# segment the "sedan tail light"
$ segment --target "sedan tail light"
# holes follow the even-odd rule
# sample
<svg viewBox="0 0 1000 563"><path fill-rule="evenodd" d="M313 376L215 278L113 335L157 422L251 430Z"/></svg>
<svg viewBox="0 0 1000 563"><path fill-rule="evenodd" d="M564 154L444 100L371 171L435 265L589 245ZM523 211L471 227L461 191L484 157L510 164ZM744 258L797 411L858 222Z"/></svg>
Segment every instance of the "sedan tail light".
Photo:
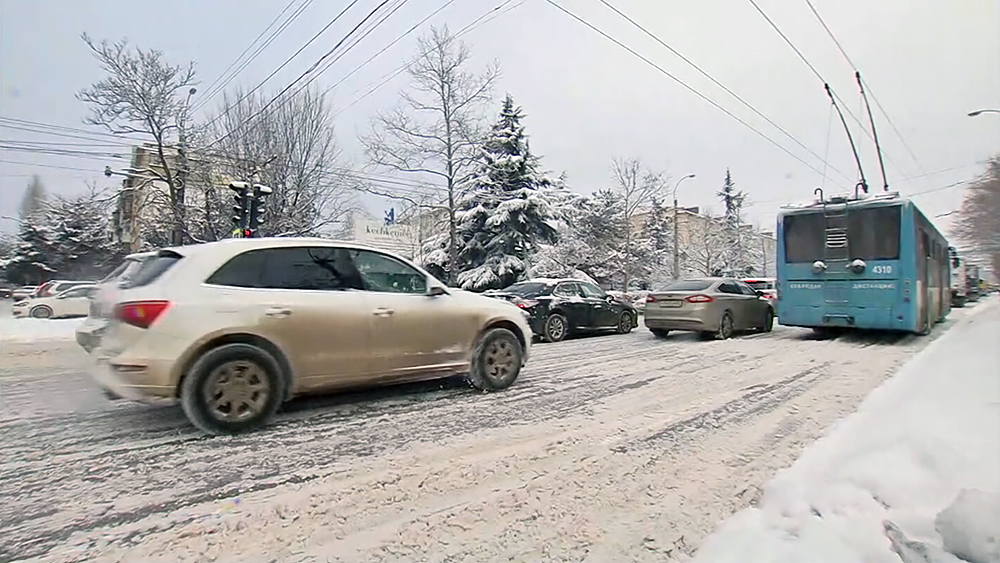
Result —
<svg viewBox="0 0 1000 563"><path fill-rule="evenodd" d="M652 303L656 302L656 297L653 295L648 295L646 298L646 302L648 303Z"/></svg>
<svg viewBox="0 0 1000 563"><path fill-rule="evenodd" d="M537 305L538 301L528 299L524 299L518 298L512 302L518 307L522 309L530 309Z"/></svg>
<svg viewBox="0 0 1000 563"><path fill-rule="evenodd" d="M170 307L170 302L163 300L152 300L148 301L142 301L126 302L116 305L114 312L114 317L121 322L141 328L148 328Z"/></svg>
<svg viewBox="0 0 1000 563"><path fill-rule="evenodd" d="M708 303L713 301L713 298L710 296L702 294L697 295L693 295L688 297L684 300L690 303Z"/></svg>

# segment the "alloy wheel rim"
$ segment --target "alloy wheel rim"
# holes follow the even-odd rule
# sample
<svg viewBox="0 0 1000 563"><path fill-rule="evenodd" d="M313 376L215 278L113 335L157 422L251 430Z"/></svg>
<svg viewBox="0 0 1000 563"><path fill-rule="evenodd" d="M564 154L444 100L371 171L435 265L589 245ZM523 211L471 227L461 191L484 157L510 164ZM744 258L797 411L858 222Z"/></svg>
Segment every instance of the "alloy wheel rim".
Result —
<svg viewBox="0 0 1000 563"><path fill-rule="evenodd" d="M506 340L496 340L489 345L485 354L485 362L487 374L494 380L503 380L507 378L514 372L516 365L516 356L514 348L510 342Z"/></svg>
<svg viewBox="0 0 1000 563"><path fill-rule="evenodd" d="M204 398L211 415L218 420L226 422L240 422L256 416L264 411L270 394L269 383L264 371L258 364L248 361L229 361L212 370L204 385Z"/></svg>
<svg viewBox="0 0 1000 563"><path fill-rule="evenodd" d="M564 329L564 324L561 318L557 317L553 317L549 322L549 335L553 340L557 340L563 335Z"/></svg>

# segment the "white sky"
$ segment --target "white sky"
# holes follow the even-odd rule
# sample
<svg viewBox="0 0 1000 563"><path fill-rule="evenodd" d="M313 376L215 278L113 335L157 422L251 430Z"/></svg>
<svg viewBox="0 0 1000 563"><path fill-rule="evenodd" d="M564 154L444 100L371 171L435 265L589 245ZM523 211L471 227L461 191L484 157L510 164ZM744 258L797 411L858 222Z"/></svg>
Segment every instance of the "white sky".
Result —
<svg viewBox="0 0 1000 563"><path fill-rule="evenodd" d="M514 0L512 9L465 35L479 66L497 58L504 72L496 96L509 92L525 110L532 149L544 157L543 165L556 172L567 171L573 190L586 193L609 184L609 165L614 156L635 156L676 178L695 173L679 190L680 204L719 208L715 195L729 167L738 186L750 194L749 218L770 228L780 204L809 198L824 178L659 72L542 0ZM971 109L1000 108L1000 2L985 0L813 0L903 137L916 161L876 107L876 127L885 149L890 187L915 196L929 216L952 212L961 202L961 187L938 189L976 176L988 155L1000 153L1000 113L966 117ZM196 61L202 89L192 100L199 103L207 88L288 3L284 0L237 0L150 2L104 0L100 2L0 0L0 116L98 131L81 123L88 110L73 94L102 76L79 35L84 31L99 39L128 39L139 46L162 50L170 62ZM608 0L764 113L853 181L857 173L842 126L836 121L820 82L747 0ZM596 0L555 0L562 5L622 41L821 170L825 165ZM30 174L39 174L50 192L68 193L81 189L86 180L112 185L101 173L105 165L127 167L125 160L50 156L0 149L0 216L14 216ZM850 67L802 0L756 0L838 93L850 111L867 123ZM342 2L314 2L232 82L254 87L343 9ZM314 82L325 89L446 1L410 0L396 14ZM356 139L377 109L394 105L407 80L404 74L338 116L339 138L347 157L361 165L363 157ZM346 16L263 86L272 95L309 67L375 5L377 0L361 0ZM359 91L413 57L416 36L427 29L411 34L331 92L334 106L345 107L357 98ZM458 30L504 0L457 0L428 22ZM872 142L848 116L871 187L879 189L881 182ZM0 121L0 141L27 140L54 143L88 143L84 140L27 133ZM57 147L128 154L123 148L64 146ZM391 204L372 200L372 211L379 215ZM852 185L832 171L827 184ZM10 231L16 223L0 218L0 228Z"/></svg>

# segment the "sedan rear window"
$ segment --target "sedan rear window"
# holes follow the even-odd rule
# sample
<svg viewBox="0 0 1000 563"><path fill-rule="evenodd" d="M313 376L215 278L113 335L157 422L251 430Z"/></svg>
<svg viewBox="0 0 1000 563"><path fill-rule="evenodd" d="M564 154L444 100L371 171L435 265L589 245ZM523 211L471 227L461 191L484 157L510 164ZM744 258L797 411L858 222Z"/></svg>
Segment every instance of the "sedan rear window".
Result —
<svg viewBox="0 0 1000 563"><path fill-rule="evenodd" d="M521 282L508 287L502 292L521 297L535 297L541 295L550 284L539 282Z"/></svg>
<svg viewBox="0 0 1000 563"><path fill-rule="evenodd" d="M769 281L763 281L756 280L745 282L752 288L756 290L767 290L774 289L774 283Z"/></svg>
<svg viewBox="0 0 1000 563"><path fill-rule="evenodd" d="M712 284L714 280L681 280L670 283L662 291L702 291L708 289Z"/></svg>
<svg viewBox="0 0 1000 563"><path fill-rule="evenodd" d="M121 286L124 289L139 287L147 285L151 283L160 277L171 267L184 257L173 251L163 250L156 257L146 260L131 279L124 280Z"/></svg>

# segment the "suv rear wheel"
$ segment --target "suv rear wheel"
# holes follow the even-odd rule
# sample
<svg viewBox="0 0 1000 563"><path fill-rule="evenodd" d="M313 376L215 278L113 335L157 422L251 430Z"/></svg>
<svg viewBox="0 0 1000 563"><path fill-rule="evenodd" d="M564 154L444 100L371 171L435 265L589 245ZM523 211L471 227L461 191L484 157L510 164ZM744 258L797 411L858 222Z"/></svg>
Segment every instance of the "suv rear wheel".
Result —
<svg viewBox="0 0 1000 563"><path fill-rule="evenodd" d="M210 434L234 434L255 429L265 424L279 408L284 394L280 367L274 357L264 350L249 344L236 343L225 345L209 350L194 363L183 382L180 393L183 410L190 421L201 430Z"/></svg>
<svg viewBox="0 0 1000 563"><path fill-rule="evenodd" d="M468 379L471 385L485 391L489 391L506 389L517 379L524 360L524 352L519 340L510 330L502 328L494 328L488 330L477 343L473 351L471 364Z"/></svg>

